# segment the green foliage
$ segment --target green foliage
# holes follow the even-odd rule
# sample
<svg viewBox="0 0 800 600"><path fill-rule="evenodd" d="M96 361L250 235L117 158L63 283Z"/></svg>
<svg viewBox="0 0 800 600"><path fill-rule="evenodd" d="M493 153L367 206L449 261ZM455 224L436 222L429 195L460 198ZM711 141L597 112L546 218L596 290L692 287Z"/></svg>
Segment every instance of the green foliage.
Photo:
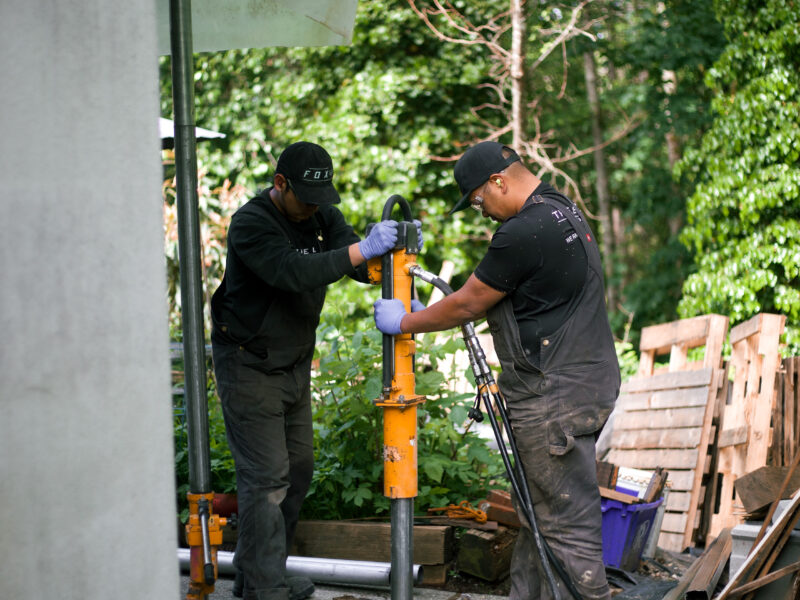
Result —
<svg viewBox="0 0 800 600"><path fill-rule="evenodd" d="M270 185L277 157L286 145L299 139L309 139L324 145L332 155L336 171L335 183L342 197L341 209L358 232L363 232L369 222L378 220L385 200L394 193L404 196L414 207L415 216L424 220L429 239L438 238L443 243L429 249L424 259L436 271L445 257L457 263L456 284L466 279L469 267L480 257L480 246L470 240L483 237L486 227L475 214L462 213L446 226L441 218L459 195L452 176L452 162L432 159L459 154L461 143L477 136L478 127L468 109L489 99L489 93L478 86L488 81L489 62L477 48L450 47L435 38L404 0L379 0L359 3L351 46L247 49L197 55L195 85L197 124L226 133L227 138L202 142L198 147L198 159L214 182L228 180L253 192ZM162 60L162 115L172 113L168 57Z"/></svg>
<svg viewBox="0 0 800 600"><path fill-rule="evenodd" d="M691 256L678 240L678 234L685 221L685 200L692 192L692 182L674 182L671 176L671 161L677 159L685 146L696 142L710 125L710 92L703 86L703 77L725 46L721 26L714 17L711 0L671 0L664 3L643 3L619 20L610 38L600 47L607 51L609 66L616 68L617 78L612 80L604 98L612 106L618 103L627 113L644 115L640 125L616 145L617 153L609 158L614 202L627 224L627 243L614 258L616 279L623 286L623 303L627 312L633 314L631 329L635 340L642 327L676 319L682 281L692 270ZM615 329L620 332L622 315L618 314Z"/></svg>
<svg viewBox="0 0 800 600"><path fill-rule="evenodd" d="M315 475L303 511L304 518L360 518L389 514L389 500L383 495L382 410L372 405L382 392L381 337L370 322L351 319L346 311L333 309L326 312L328 320L322 324L316 354L319 360L319 371L314 380ZM431 364L459 347L455 339L441 345L427 339L417 355L416 393L427 397L427 402L418 407L418 495L414 506L419 510L480 498L490 488L499 485L497 481L504 471L499 455L488 448L486 440L464 428L471 394L457 394L447 391L445 374L424 365Z"/></svg>
<svg viewBox="0 0 800 600"><path fill-rule="evenodd" d="M615 342L615 348L620 366L621 380L625 381L636 375L639 364L639 358L638 354L630 342Z"/></svg>
<svg viewBox="0 0 800 600"><path fill-rule="evenodd" d="M798 2L789 0L768 0L763 2L741 1L717 3L717 10L730 43L705 79L715 96L713 108L716 115L712 129L704 136L700 145L685 154L675 173L698 184L688 204L688 224L680 238L694 254L697 271L684 282L680 312L684 317L713 311L728 315L734 324L761 312L779 312L787 315L787 341L796 348L800 346L800 333L796 327L800 316L800 148L800 27L797 20Z"/></svg>

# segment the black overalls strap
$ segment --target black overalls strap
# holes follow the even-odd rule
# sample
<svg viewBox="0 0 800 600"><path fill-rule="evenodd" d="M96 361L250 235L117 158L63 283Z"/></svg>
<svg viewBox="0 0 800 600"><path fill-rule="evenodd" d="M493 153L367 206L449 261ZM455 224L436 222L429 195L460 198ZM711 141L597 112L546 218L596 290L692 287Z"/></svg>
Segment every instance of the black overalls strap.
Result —
<svg viewBox="0 0 800 600"><path fill-rule="evenodd" d="M552 454L564 454L572 448L574 436L591 434L601 429L611 411L619 389L619 367L605 307L602 267L599 252L592 232L576 205L564 197L564 203L541 196L535 196L527 201L546 203L570 222L585 249L588 261L585 282L571 314L556 331L540 340L540 365L534 365L529 362L523 348L510 297L506 298L488 311L487 317L502 371L497 381L508 402L512 417L523 407L517 403L535 401L548 420L550 450Z"/></svg>

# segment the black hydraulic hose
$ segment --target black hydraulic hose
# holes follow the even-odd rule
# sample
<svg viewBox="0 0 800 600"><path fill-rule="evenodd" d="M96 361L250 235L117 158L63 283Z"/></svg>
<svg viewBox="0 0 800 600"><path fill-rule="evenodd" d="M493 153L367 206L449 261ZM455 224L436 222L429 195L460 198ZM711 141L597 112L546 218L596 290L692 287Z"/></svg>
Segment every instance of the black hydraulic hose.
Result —
<svg viewBox="0 0 800 600"><path fill-rule="evenodd" d="M383 362L382 383L384 396L388 397L391 393L394 365L394 343L392 335L382 334L382 354ZM394 263L393 252L387 252L382 257L382 276L381 280L382 292L382 299L394 299L393 283ZM382 212L382 220L388 220L391 216L395 205L399 205L403 214L404 221L412 222L412 215L409 203L400 195L394 194L387 199ZM408 240L402 240L405 246ZM413 242L416 244L416 237Z"/></svg>
<svg viewBox="0 0 800 600"><path fill-rule="evenodd" d="M521 505L524 514L530 526L548 582L555 600L560 600L561 596L554 576L550 566L553 565L569 591L576 600L582 599L569 575L539 530L524 469L519 457L513 433L510 427L504 399L486 362L485 355L476 337L473 324L469 322L462 325L462 332L478 388L475 404L470 412L469 417L479 422L483 420L480 411L480 400L483 400L512 488ZM416 266L412 266L409 270L410 274L418 277L440 289L446 296L454 292L444 280ZM494 414L489 394L490 390L503 422L503 428L515 459L512 467L501 429Z"/></svg>
<svg viewBox="0 0 800 600"><path fill-rule="evenodd" d="M394 372L394 345L393 336L386 334L382 334L382 341L383 375L382 381L384 397L389 397L391 391ZM393 262L393 252L388 252L382 256L382 274L381 278L382 294L382 299L394 299L393 273L394 267Z"/></svg>

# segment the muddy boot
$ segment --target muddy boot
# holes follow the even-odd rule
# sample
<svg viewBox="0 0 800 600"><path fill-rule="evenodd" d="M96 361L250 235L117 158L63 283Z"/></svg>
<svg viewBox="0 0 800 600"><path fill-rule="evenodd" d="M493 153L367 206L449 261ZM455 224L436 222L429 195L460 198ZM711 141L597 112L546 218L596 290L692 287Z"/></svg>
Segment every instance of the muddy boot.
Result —
<svg viewBox="0 0 800 600"><path fill-rule="evenodd" d="M298 576L286 577L286 582L290 590L290 600L303 600L311 596L315 592L315 587L312 581L306 577Z"/></svg>

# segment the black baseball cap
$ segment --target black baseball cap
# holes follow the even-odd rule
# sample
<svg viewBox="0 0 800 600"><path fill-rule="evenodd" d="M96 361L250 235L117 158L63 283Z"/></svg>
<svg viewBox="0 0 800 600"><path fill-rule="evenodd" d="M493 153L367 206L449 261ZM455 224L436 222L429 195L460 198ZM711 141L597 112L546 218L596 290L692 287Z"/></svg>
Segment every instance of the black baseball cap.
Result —
<svg viewBox="0 0 800 600"><path fill-rule="evenodd" d="M454 175L462 195L458 203L450 210L449 215L466 208L470 203L470 193L486 182L492 174L500 172L513 163L520 160L519 156L512 148L493 141L485 141L477 144L466 151L457 162L454 168ZM504 151L511 154L507 156L502 155Z"/></svg>
<svg viewBox="0 0 800 600"><path fill-rule="evenodd" d="M305 204L324 205L336 204L340 202L340 197L333 185L332 180L334 171L331 157L326 150L319 145L304 140L290 145L281 153L277 163L276 174L280 173L288 180L298 199Z"/></svg>

